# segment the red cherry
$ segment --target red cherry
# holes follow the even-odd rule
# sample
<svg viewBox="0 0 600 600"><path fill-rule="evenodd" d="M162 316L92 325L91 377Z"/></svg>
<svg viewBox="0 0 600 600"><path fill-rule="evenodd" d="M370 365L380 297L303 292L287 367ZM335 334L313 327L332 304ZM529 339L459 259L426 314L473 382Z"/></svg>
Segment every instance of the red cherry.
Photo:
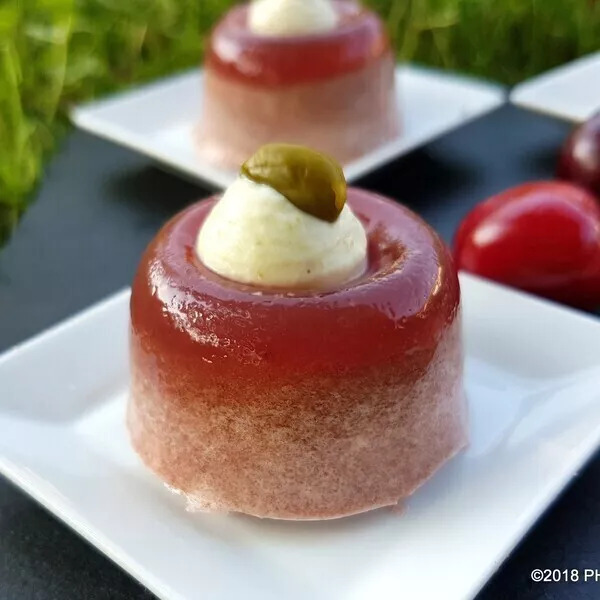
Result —
<svg viewBox="0 0 600 600"><path fill-rule="evenodd" d="M456 234L454 248L456 263L459 268L520 289L581 308L593 308L600 305L600 207L595 197L584 189L565 182L539 182L520 185L492 197L475 207L462 222Z"/></svg>
<svg viewBox="0 0 600 600"><path fill-rule="evenodd" d="M600 112L573 131L566 141L562 149L558 166L557 173L560 178L573 181L595 192L600 194Z"/></svg>

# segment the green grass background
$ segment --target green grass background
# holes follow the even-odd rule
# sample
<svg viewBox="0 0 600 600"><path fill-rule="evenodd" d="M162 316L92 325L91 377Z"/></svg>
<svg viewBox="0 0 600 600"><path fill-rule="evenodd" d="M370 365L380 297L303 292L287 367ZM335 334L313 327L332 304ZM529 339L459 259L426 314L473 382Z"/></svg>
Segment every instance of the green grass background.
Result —
<svg viewBox="0 0 600 600"><path fill-rule="evenodd" d="M41 176L44 162L67 127L66 113L73 103L96 97L135 82L146 81L198 63L206 33L223 12L233 4L233 0L0 0L0 240L8 237L25 209ZM472 74L511 84L600 48L600 0L366 0L386 21L400 58Z"/></svg>

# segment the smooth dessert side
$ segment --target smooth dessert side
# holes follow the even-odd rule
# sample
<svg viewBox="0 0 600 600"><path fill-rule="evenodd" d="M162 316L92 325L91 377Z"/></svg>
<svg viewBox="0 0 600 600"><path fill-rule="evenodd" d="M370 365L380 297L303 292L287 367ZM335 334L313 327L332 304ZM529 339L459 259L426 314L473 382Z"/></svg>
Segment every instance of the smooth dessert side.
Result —
<svg viewBox="0 0 600 600"><path fill-rule="evenodd" d="M330 154L343 163L353 160L395 138L400 131L395 88L395 62L383 23L375 14L351 0L257 0L231 9L214 29L206 51L202 115L197 135L200 152L205 159L221 167L235 169L261 145L272 142L290 142L308 145Z"/></svg>
<svg viewBox="0 0 600 600"><path fill-rule="evenodd" d="M467 442L467 409L464 397L459 282L448 251L433 230L406 208L373 193L346 187L341 168L332 159L302 147L272 145L262 149L245 164L237 181L222 195L195 204L169 221L146 250L133 283L131 306L131 352L132 386L127 419L132 441L143 462L171 487L185 495L192 510L241 512L262 517L289 519L335 518L397 503L411 494Z"/></svg>

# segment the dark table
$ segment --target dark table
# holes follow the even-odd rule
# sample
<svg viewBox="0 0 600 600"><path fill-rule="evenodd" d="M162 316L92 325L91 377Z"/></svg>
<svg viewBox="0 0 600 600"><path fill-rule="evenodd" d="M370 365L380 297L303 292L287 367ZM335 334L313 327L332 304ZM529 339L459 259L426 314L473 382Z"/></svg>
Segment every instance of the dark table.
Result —
<svg viewBox="0 0 600 600"><path fill-rule="evenodd" d="M81 132L72 133L50 165L36 200L10 242L0 253L0 352L130 283L142 249L168 217L209 191L156 169L143 157ZM551 177L556 151L570 126L565 123L506 106L435 141L359 181L360 185L397 198L425 217L449 241L460 219L478 200L521 181ZM7 482L0 478L0 600L143 599L153 596L79 537ZM509 558L481 593L477 600L524 598L529 599L569 599L600 598L600 584L531 583L529 575L533 568L600 568L600 458L596 458L577 477Z"/></svg>

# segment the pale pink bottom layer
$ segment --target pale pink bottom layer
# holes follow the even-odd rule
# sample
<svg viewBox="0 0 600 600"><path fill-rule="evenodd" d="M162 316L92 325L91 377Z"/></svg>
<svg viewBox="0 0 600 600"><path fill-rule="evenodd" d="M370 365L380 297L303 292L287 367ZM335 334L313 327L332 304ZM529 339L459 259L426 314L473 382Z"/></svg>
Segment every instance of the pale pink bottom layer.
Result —
<svg viewBox="0 0 600 600"><path fill-rule="evenodd" d="M192 510L247 513L255 516L286 519L323 519L340 517L388 505L394 505L411 494L445 462L467 444L467 408L463 391L459 318L436 349L427 369L408 386L394 368L379 369L351 377L315 377L290 384L240 387L224 381L222 386L194 388L180 379L172 385L157 386L155 373L143 373L132 356L132 388L127 421L134 447L148 467L157 473L171 488L185 495Z"/></svg>
<svg viewBox="0 0 600 600"><path fill-rule="evenodd" d="M271 87L244 84L236 80L225 78L207 69L204 81L203 109L198 132L198 142L201 155L211 163L227 168L236 169L261 146L267 143L282 142L303 144L330 154L343 163L349 162L393 139L399 135L399 120L395 90L394 65L391 57L386 56L359 71L327 80L305 84Z"/></svg>

